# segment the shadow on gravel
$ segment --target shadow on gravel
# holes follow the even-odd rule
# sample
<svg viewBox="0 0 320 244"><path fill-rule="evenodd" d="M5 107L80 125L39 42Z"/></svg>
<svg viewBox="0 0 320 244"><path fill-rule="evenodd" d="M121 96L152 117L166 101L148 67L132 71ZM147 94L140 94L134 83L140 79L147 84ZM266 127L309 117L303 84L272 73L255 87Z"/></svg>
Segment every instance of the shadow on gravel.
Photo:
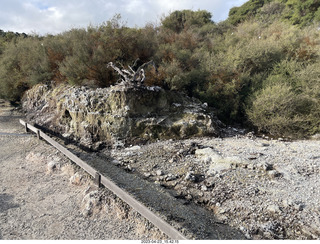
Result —
<svg viewBox="0 0 320 244"><path fill-rule="evenodd" d="M214 214L214 213L204 208L193 203L186 205L177 199L162 187L151 182L147 181L132 173L128 173L114 165L108 163L112 159L108 157L103 157L100 153L99 157L90 155L90 154L78 151L76 154L90 165L95 168L103 175L109 178L119 186L124 189L148 207L153 211L158 213L164 219L171 223L176 227L185 229L187 232L192 233L193 238L207 240L233 240L246 239L244 235L238 230L219 221Z"/></svg>
<svg viewBox="0 0 320 244"><path fill-rule="evenodd" d="M20 206L18 204L14 204L13 202L13 198L15 198L11 195L5 194L0 194L0 213L4 212L12 208L16 208ZM1 235L0 238L1 240Z"/></svg>

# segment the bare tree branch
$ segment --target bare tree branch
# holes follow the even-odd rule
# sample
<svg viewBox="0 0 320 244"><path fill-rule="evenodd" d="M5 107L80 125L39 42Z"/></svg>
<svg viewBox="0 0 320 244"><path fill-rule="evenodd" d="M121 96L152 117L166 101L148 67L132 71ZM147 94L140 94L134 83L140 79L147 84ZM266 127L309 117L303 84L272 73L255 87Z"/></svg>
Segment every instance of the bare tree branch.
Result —
<svg viewBox="0 0 320 244"><path fill-rule="evenodd" d="M128 66L130 70L124 69L124 66L123 69L121 69L116 66L111 62L107 65L108 68L111 67L122 77L122 82L124 82L126 84L142 84L144 81L146 77L145 78L145 73L144 69L148 67L149 65L153 65L153 66L157 72L157 70L154 61L152 61L152 60L143 64L135 71L134 72L134 68L137 64L140 59L138 58L132 67Z"/></svg>

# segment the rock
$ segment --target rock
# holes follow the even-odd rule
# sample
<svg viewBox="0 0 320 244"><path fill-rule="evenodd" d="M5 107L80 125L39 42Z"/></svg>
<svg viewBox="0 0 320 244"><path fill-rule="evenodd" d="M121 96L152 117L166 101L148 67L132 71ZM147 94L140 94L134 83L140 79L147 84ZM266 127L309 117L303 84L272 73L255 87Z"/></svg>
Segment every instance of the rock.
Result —
<svg viewBox="0 0 320 244"><path fill-rule="evenodd" d="M312 140L320 140L320 134L318 134L320 133L316 134L312 136L311 137Z"/></svg>
<svg viewBox="0 0 320 244"><path fill-rule="evenodd" d="M266 142L262 142L258 144L259 146L264 147L269 147L270 145L270 144Z"/></svg>
<svg viewBox="0 0 320 244"><path fill-rule="evenodd" d="M293 206L294 208L295 209L299 211L301 211L305 208L305 204L300 202L294 202Z"/></svg>
<svg viewBox="0 0 320 244"><path fill-rule="evenodd" d="M82 183L81 181L83 177L80 173L76 172L73 176L71 176L69 180L71 184L77 185L81 185Z"/></svg>
<svg viewBox="0 0 320 244"><path fill-rule="evenodd" d="M205 164L210 164L207 173L208 175L215 174L223 170L226 170L231 169L237 167L234 165L239 165L243 162L240 158L236 157L222 157L218 152L211 148L202 148L204 149L199 149L195 150L195 156L199 158Z"/></svg>
<svg viewBox="0 0 320 244"><path fill-rule="evenodd" d="M172 158L169 160L169 164L170 162L171 164L175 162L177 160L174 158Z"/></svg>
<svg viewBox="0 0 320 244"><path fill-rule="evenodd" d="M94 148L102 142L106 145L121 142L132 143L136 141L142 141L173 138L178 139L200 136L219 135L221 122L216 117L212 109L201 107L202 103L196 99L190 98L178 92L161 89L150 89L144 86L127 86L117 85L109 88L99 89L76 87L61 85L53 88L48 85L37 85L25 93L22 103L23 109L28 115L28 120L50 129L59 134L68 134L74 140L81 142L83 146ZM140 150L137 145L128 150ZM173 104L180 104L174 107ZM41 109L46 107L45 111ZM120 143L120 147L124 146Z"/></svg>
<svg viewBox="0 0 320 244"><path fill-rule="evenodd" d="M207 191L208 190L207 186L203 185L201 187L201 191Z"/></svg>
<svg viewBox="0 0 320 244"><path fill-rule="evenodd" d="M255 165L256 164L250 163L247 165L247 168L250 170L254 170L256 168Z"/></svg>
<svg viewBox="0 0 320 244"><path fill-rule="evenodd" d="M133 173L135 171L129 163L126 167L126 170L130 172L132 171Z"/></svg>
<svg viewBox="0 0 320 244"><path fill-rule="evenodd" d="M293 202L290 200L285 199L285 200L282 201L282 203L283 207L287 208L293 205Z"/></svg>
<svg viewBox="0 0 320 244"><path fill-rule="evenodd" d="M167 181L172 181L177 179L177 176L176 175L168 174L168 176L164 179Z"/></svg>
<svg viewBox="0 0 320 244"><path fill-rule="evenodd" d="M156 173L157 176L163 176L164 174L165 173L161 170L157 170Z"/></svg>
<svg viewBox="0 0 320 244"><path fill-rule="evenodd" d="M60 163L56 161L50 161L47 165L47 169L49 173L52 173L56 170L60 168Z"/></svg>
<svg viewBox="0 0 320 244"><path fill-rule="evenodd" d="M185 180L190 181L195 181L195 179L194 172L188 172L185 177Z"/></svg>
<svg viewBox="0 0 320 244"><path fill-rule="evenodd" d="M121 162L115 159L116 160L112 160L111 163L117 166L122 164L121 163Z"/></svg>
<svg viewBox="0 0 320 244"><path fill-rule="evenodd" d="M268 211L272 213L281 213L282 212L279 207L279 206L275 204L271 204L273 205L269 205L267 208L267 212Z"/></svg>
<svg viewBox="0 0 320 244"><path fill-rule="evenodd" d="M221 157L217 151L209 147L205 148L195 150L195 154L196 156L201 158L202 157L212 157L213 159L218 158L218 159L221 158Z"/></svg>
<svg viewBox="0 0 320 244"><path fill-rule="evenodd" d="M204 183L206 187L210 187L208 188L213 187L214 187L215 183L215 179L212 177L208 177L210 178L205 179Z"/></svg>
<svg viewBox="0 0 320 244"><path fill-rule="evenodd" d="M275 170L270 170L272 171L268 171L268 175L272 178L276 178L281 176L281 172L280 174L279 172Z"/></svg>
<svg viewBox="0 0 320 244"><path fill-rule="evenodd" d="M141 147L137 145L135 146L133 146L129 148L125 148L125 150L130 151L134 151L141 150Z"/></svg>
<svg viewBox="0 0 320 244"><path fill-rule="evenodd" d="M268 163L264 163L266 162L262 163L262 169L266 171L269 171L273 169L273 165Z"/></svg>
<svg viewBox="0 0 320 244"><path fill-rule="evenodd" d="M84 210L83 208L82 214L86 217L91 216L93 212L95 206L96 207L99 203L99 199L100 201L98 194L99 193L96 189L96 191L92 191L90 192L86 195L85 196L82 201L85 205Z"/></svg>

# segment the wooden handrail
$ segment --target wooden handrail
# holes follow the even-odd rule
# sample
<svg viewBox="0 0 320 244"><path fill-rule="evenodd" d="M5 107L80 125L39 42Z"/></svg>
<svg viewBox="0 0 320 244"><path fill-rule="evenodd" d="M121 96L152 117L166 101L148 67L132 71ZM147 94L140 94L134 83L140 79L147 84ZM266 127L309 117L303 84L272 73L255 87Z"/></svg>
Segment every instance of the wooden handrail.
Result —
<svg viewBox="0 0 320 244"><path fill-rule="evenodd" d="M37 128L31 125L20 119L20 123L24 126L27 132L31 131L37 134L37 137L46 141L83 169L94 178L96 183L100 186L102 184L144 217L152 223L157 227L170 238L173 240L186 240L188 239L177 230L154 213L143 204L130 195L130 194L116 185L116 184L106 177L102 175L95 169L82 160L50 137L43 132Z"/></svg>

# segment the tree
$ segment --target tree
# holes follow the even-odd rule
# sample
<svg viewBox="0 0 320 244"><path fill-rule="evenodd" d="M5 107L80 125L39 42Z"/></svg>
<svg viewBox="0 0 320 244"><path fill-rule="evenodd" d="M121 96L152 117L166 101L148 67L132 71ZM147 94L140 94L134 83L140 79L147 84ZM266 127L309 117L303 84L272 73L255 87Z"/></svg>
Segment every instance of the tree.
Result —
<svg viewBox="0 0 320 244"><path fill-rule="evenodd" d="M181 11L175 11L168 16L163 19L162 21L162 25L164 28L169 29L179 34L182 30L191 28L192 27L201 27L207 24L212 23L213 23L212 19L212 15L210 12L203 10L194 11L188 10L185 10Z"/></svg>

